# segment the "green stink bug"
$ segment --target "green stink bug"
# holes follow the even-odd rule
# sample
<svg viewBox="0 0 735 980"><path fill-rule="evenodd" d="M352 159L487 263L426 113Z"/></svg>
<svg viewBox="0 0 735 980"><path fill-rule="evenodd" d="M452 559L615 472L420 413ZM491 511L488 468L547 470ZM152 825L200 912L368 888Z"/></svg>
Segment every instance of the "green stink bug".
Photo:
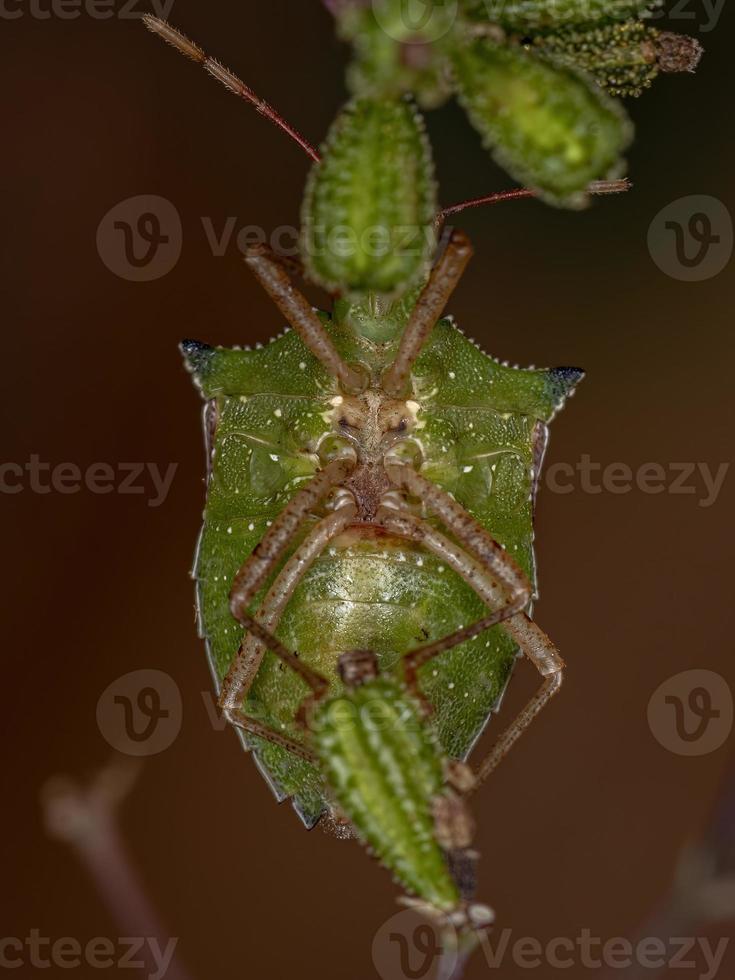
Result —
<svg viewBox="0 0 735 980"><path fill-rule="evenodd" d="M317 271L327 282L339 275L343 291L331 315L314 311L294 285L284 264L264 246L251 249L246 261L293 329L262 349L226 350L191 341L183 344L187 364L206 400L209 474L206 512L195 567L200 624L225 715L237 728L280 800L289 797L308 827L333 810L333 799L296 718L305 692L297 671L285 671L257 629L298 651L301 669L320 672L339 694L338 662L346 650L373 649L384 673L403 664L406 687L433 711L432 726L446 757L465 759L500 700L519 648L544 677L540 692L501 737L479 774L486 777L560 685L562 663L552 644L524 615L534 592L533 503L550 421L583 374L578 369L518 370L487 357L441 314L472 253L462 233L453 232L428 276L419 268L418 284L407 289L417 269L396 263L394 253L361 252L336 265L328 255ZM428 151L411 112L394 103L366 105L363 118L388 121L375 127L368 170L341 123L330 143L346 162L337 170L240 81L169 26L148 17L145 23L277 122L315 159L304 225L309 230L317 218L330 228L341 213L353 229L375 210L374 196L387 187L429 242L442 220L427 223L427 203L434 191ZM400 166L405 145L417 147L415 166ZM376 281L392 293L361 292ZM354 180L348 167L357 165L365 179Z"/></svg>
<svg viewBox="0 0 735 980"><path fill-rule="evenodd" d="M309 826L329 807L319 775L299 750L302 734L294 721L303 692L297 678L284 674L257 638L242 632L247 607L299 651L302 661L334 679L340 653L363 644L375 648L385 669L394 666L399 655L455 631L443 657L421 668L425 693L435 712L434 723L445 752L460 759L467 754L501 695L516 653L514 622L480 637L485 601L473 588L478 558L497 565L500 581L512 583L513 607L522 608L528 600L532 573L532 499L546 440L546 423L582 375L578 370L522 371L497 364L468 342L449 321L441 321L411 372L417 399L390 396L377 384L357 394L343 393L294 330L258 351L223 350L191 342L183 345L188 363L207 400L210 470L207 507L196 566L201 627L218 681L224 681L220 702L232 721L242 728L280 798L290 796ZM343 320L324 323L324 331L343 356L371 363L371 378L384 378L398 347L395 341L383 345L358 336ZM404 493L431 508L455 537L464 541L471 558L409 509L400 520L379 508ZM457 235L428 288L434 287L466 243ZM503 549L492 540L482 524L492 525ZM495 606L504 596L486 593L487 602ZM497 762L504 752L507 740L499 745ZM270 261L254 255L252 264Z"/></svg>

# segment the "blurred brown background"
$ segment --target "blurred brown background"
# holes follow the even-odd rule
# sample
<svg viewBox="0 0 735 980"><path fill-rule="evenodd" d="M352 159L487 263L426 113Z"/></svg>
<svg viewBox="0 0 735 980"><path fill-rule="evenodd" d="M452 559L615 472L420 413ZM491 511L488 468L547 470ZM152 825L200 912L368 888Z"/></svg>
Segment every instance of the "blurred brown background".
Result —
<svg viewBox="0 0 735 980"><path fill-rule="evenodd" d="M266 229L296 224L308 160L282 135L129 19L39 17L8 2L22 17L3 20L4 218L3 461L90 464L141 461L178 467L165 503L148 507L150 495L38 492L4 493L4 783L3 936L115 937L120 934L70 850L44 833L39 796L44 781L62 771L84 780L112 753L94 720L98 698L110 682L134 669L155 668L172 675L183 698L183 728L171 747L149 759L121 814L123 831L149 892L193 978L372 977L372 937L395 909L392 881L355 845L303 830L289 806L278 807L231 732L214 731L203 701L210 677L194 626L189 569L203 501L200 407L176 348L183 335L222 344L262 342L282 329L278 315L246 272L233 240L222 257L213 257L201 217L220 232L229 216ZM703 830L734 744L689 759L665 749L646 722L649 698L667 678L693 668L710 668L733 686L731 558L735 473L728 473L715 504L704 508L701 478L694 494L584 493L540 493L537 536L542 594L536 613L570 664L564 690L477 798L482 894L514 937L577 937L584 928L604 938L632 934L667 888L680 847ZM529 201L465 214L457 222L473 236L478 253L451 306L462 327L488 351L513 363L582 364L589 377L553 427L548 463L576 463L585 452L602 465L701 462L715 470L732 457L732 268L702 282L681 282L661 272L647 250L647 230L660 209L689 194L710 194L732 208L735 164L725 89L733 11L727 7L715 31L700 34L708 52L696 77L664 77L632 109L639 133L629 161L635 188L627 197L603 200L584 214L559 213ZM169 18L253 85L316 143L343 101L343 51L318 0L272 0L268 3L176 0ZM161 195L175 205L184 227L181 259L169 274L152 282L130 282L112 273L97 254L96 231L104 215L121 201L140 194ZM490 164L460 112L452 105L430 116L444 203L510 186L507 176ZM537 682L528 665L520 664L505 709L508 717ZM692 32L709 17L693 0L678 28ZM509 961L493 974L512 980L529 972ZM594 975L579 965L564 972L573 979ZM97 976L99 971L83 966L64 975ZM480 957L468 976L489 975ZM720 976L734 973L733 951Z"/></svg>

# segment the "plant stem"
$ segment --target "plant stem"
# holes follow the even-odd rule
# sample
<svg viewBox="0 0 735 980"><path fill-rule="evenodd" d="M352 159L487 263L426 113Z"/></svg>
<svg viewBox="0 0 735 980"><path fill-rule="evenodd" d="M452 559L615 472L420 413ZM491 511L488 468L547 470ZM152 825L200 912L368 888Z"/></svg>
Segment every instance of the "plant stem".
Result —
<svg viewBox="0 0 735 980"><path fill-rule="evenodd" d="M167 948L171 941L146 893L145 888L131 860L119 829L117 815L119 805L132 789L140 769L138 760L120 757L114 759L96 775L89 786L79 786L66 776L53 777L42 789L42 799L46 828L49 835L69 845L91 878L122 935L140 937L157 937L161 949ZM167 970L167 980L191 980L174 955ZM147 949L140 954L147 955Z"/></svg>
<svg viewBox="0 0 735 980"><path fill-rule="evenodd" d="M463 931L459 934L451 927L444 931L442 938L442 952L437 971L437 980L462 980L466 966L471 956L480 943L480 934L476 931Z"/></svg>

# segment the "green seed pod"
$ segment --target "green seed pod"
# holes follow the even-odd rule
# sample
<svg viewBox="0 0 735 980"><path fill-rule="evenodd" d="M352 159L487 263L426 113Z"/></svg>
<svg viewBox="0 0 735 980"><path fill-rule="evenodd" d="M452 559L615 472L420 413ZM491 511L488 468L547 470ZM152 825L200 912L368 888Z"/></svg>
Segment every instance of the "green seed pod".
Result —
<svg viewBox="0 0 735 980"><path fill-rule="evenodd" d="M435 246L434 220L437 206L432 160L421 117L410 102L358 99L347 105L335 121L323 150L323 160L314 166L307 185L302 214L302 256L310 277L332 292L393 294L405 291L423 274Z"/></svg>
<svg viewBox="0 0 735 980"><path fill-rule="evenodd" d="M660 6L662 0L462 0L465 13L471 20L501 25L512 30L526 30L552 28L569 25L622 21L641 16L651 9Z"/></svg>
<svg viewBox="0 0 735 980"><path fill-rule="evenodd" d="M535 49L552 56L555 63L560 63L586 70L610 95L638 97L649 86L661 71L693 71L701 54L701 47L695 39L659 31L640 21L629 21L621 24L605 25L583 30L570 28L532 38Z"/></svg>
<svg viewBox="0 0 735 980"><path fill-rule="evenodd" d="M336 800L363 840L407 890L438 909L449 911L459 906L459 895L436 837L431 809L433 800L444 790L440 755L414 705L394 680L380 677L318 707L314 719L315 742L323 770Z"/></svg>
<svg viewBox="0 0 735 980"><path fill-rule="evenodd" d="M519 181L535 188L550 203L570 207L580 207L586 203L585 188L594 180L620 176L623 168L620 155L630 142L632 127L622 108L575 71L548 63L519 48L501 47L481 39L458 51L455 60L460 96L470 118L501 165Z"/></svg>
<svg viewBox="0 0 735 980"><path fill-rule="evenodd" d="M395 98L410 91L423 108L434 108L444 103L451 94L450 67L445 48L450 38L451 23L443 10L436 18L426 14L428 4L422 3L424 17L413 16L410 8L404 10L406 0L376 0L367 6L349 4L338 14L338 28L341 37L353 44L355 56L347 71L348 86L354 95L376 98Z"/></svg>

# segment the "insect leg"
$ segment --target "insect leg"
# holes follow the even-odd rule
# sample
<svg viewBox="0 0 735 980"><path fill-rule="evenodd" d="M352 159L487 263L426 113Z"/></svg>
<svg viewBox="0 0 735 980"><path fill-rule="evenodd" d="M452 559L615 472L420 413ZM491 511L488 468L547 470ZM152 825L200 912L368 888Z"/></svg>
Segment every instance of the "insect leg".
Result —
<svg viewBox="0 0 735 980"><path fill-rule="evenodd" d="M431 511L471 554L501 580L510 594L513 602L523 601L519 608L523 608L531 598L531 585L526 575L513 559L476 519L471 516L454 498L435 483L421 475L410 464L395 461L397 457L387 454L384 461L385 469L392 482L399 488L419 499Z"/></svg>
<svg viewBox="0 0 735 980"><path fill-rule="evenodd" d="M145 13L142 18L144 25L181 53L203 67L232 93L242 98L282 130L303 149L313 161L319 162L320 157L316 149L271 106L265 101L259 98L253 90L217 61L209 56L197 45L176 29L163 20Z"/></svg>
<svg viewBox="0 0 735 980"><path fill-rule="evenodd" d="M517 642L521 650L535 666L543 678L543 683L537 692L500 736L488 754L482 761L477 769L475 782L470 791L475 789L498 765L548 702L560 689L563 679L564 662L549 637L526 614L520 613L503 623L504 630Z"/></svg>
<svg viewBox="0 0 735 980"><path fill-rule="evenodd" d="M354 461L347 457L339 457L329 463L303 488L297 492L281 512L235 576L230 593L230 607L232 614L247 630L293 668L315 692L321 691L326 681L313 672L288 650L257 620L248 612L248 607L266 579L276 568L289 544L313 508L324 499L333 487L342 482L354 466ZM254 673L252 664L241 648L225 679L220 702L226 714L238 708L237 692L246 690Z"/></svg>
<svg viewBox="0 0 735 980"><path fill-rule="evenodd" d="M276 744L308 762L314 762L316 758L310 750L295 740L289 738L270 726L264 724L246 715L243 711L239 709L227 719L236 727L250 734Z"/></svg>
<svg viewBox="0 0 735 980"><path fill-rule="evenodd" d="M378 512L378 520L389 531L417 542L439 557L471 586L493 611L478 621L434 642L418 647L403 656L405 683L412 693L425 703L418 681L418 671L425 663L457 645L473 638L491 627L508 620L527 604L530 594L530 585L520 591L510 591L507 583L511 575L505 576L504 587L495 578L501 578L501 561L492 565L482 564L461 547L434 529L429 523L402 510L383 508ZM509 567L516 571L513 563Z"/></svg>
<svg viewBox="0 0 735 980"><path fill-rule="evenodd" d="M368 379L341 359L319 318L307 299L293 285L283 264L267 245L259 244L248 249L245 260L255 276L293 328L313 354L332 375L336 377L343 389L349 392L359 392L365 388Z"/></svg>
<svg viewBox="0 0 735 980"><path fill-rule="evenodd" d="M393 462L389 455L385 461L386 472L397 487L422 500L425 506L436 515L459 542L461 549L434 530L428 523L401 513L400 521L407 521L414 540L423 540L429 549L443 556L495 611L491 615L440 640L413 650L405 658L406 679L410 686L416 686L418 669L430 659L475 636L491 625L507 619L524 609L531 597L531 585L525 574L513 559L475 519L448 494L435 484L422 476L410 465ZM391 521L390 511L386 510L387 520Z"/></svg>
<svg viewBox="0 0 735 980"><path fill-rule="evenodd" d="M412 367L443 311L450 296L456 287L472 254L472 247L464 232L455 229L444 252L436 264L411 314L402 336L398 352L394 361L385 371L383 377L383 388L390 396L398 398L404 396Z"/></svg>
<svg viewBox="0 0 735 980"><path fill-rule="evenodd" d="M353 458L341 456L329 462L305 487L296 492L285 508L280 513L234 578L230 593L230 606L233 616L241 622L247 606L251 601L266 578L275 568L291 540L313 508L319 504L334 487L342 483L356 465Z"/></svg>
<svg viewBox="0 0 735 980"><path fill-rule="evenodd" d="M353 521L356 511L354 500L350 497L341 502L334 511L318 523L286 563L268 592L253 620L271 636L291 596L313 562L332 539L338 535ZM250 727L253 720L244 713L241 706L257 672L267 645L261 638L256 638L252 630L241 646L237 656L224 680L219 703L227 719L233 724L266 738L271 737ZM326 682L321 678L317 689L310 685L316 694L326 690ZM279 647L275 651L289 666L295 667L290 655L286 660L281 653ZM276 732L278 739L270 738L283 744L283 736ZM306 680L301 669L299 675ZM296 662L303 667L297 657ZM312 672L313 677L321 677Z"/></svg>
<svg viewBox="0 0 735 980"><path fill-rule="evenodd" d="M564 662L550 639L522 610L530 598L530 585L512 560L491 537L453 498L405 464L392 464L388 462L385 468L395 482L423 500L457 538L483 562L475 565L481 576L472 578L467 563L474 563L469 554L463 553L466 572L453 562L453 544L420 519L397 512L392 519L386 509L382 513L388 527L392 521L398 531L401 523L415 540L422 540L428 548L441 556L450 566L455 568L488 604L497 606L503 602L503 594L492 576L498 573L499 566L494 567L488 562L499 548L507 572L519 587L519 574L528 586L524 602L509 615L500 619L503 628L516 642L521 650L543 677L541 688L499 738L478 769L475 787L493 771L541 710L558 691L562 683ZM457 644L478 635L485 621L480 621L441 640L409 652L404 658L406 683L420 696L416 672L423 663Z"/></svg>

